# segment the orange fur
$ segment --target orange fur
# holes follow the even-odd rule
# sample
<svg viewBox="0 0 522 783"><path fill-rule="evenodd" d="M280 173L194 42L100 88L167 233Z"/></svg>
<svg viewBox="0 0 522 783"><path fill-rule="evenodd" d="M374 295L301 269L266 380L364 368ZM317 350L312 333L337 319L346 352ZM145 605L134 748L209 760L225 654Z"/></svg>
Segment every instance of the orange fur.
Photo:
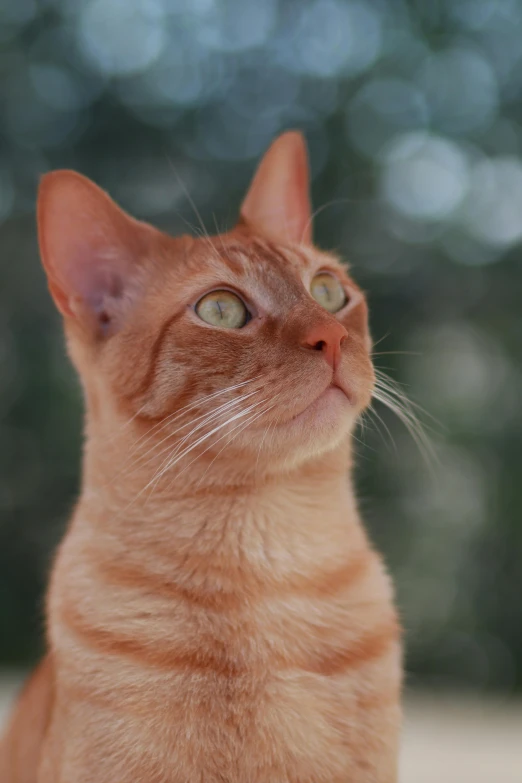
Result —
<svg viewBox="0 0 522 783"><path fill-rule="evenodd" d="M396 783L400 720L401 644L389 580L360 523L349 476L351 430L370 398L373 380L365 298L336 258L312 246L305 147L299 134L289 133L277 140L261 164L235 230L216 237L173 239L128 217L93 184L72 172L56 172L43 179L39 202L40 247L53 295L64 316L69 350L85 387L86 435L81 496L55 561L47 602L48 657L23 694L0 753L1 783L188 783ZM204 293L220 287L242 294L254 317L241 329L215 328L199 320L192 307ZM321 270L329 270L344 284L350 304L334 316L309 295L310 279Z"/></svg>

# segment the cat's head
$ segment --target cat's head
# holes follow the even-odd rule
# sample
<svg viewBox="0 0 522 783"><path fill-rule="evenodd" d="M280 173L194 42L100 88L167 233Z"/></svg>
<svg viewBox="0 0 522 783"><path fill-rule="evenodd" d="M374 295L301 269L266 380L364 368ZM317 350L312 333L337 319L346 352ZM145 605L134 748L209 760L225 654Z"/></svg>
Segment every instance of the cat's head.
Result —
<svg viewBox="0 0 522 783"><path fill-rule="evenodd" d="M156 443L159 463L175 454L178 466L197 459L241 460L242 465L279 469L335 447L347 438L359 414L370 401L373 379L365 297L335 256L312 245L307 153L301 134L288 132L275 141L262 160L242 206L239 226L223 235L173 238L127 215L91 181L72 171L55 171L42 178L38 204L38 224L41 255L54 300L63 315L69 348L86 390L89 425L101 443L125 425L153 456Z"/></svg>

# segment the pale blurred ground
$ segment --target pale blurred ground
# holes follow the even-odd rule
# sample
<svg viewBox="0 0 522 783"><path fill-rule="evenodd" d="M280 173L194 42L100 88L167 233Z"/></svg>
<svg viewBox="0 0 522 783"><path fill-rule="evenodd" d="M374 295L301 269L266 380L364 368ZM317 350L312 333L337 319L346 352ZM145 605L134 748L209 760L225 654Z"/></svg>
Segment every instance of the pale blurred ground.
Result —
<svg viewBox="0 0 522 783"><path fill-rule="evenodd" d="M410 696L406 704L406 719L402 755L400 783L522 783L522 702L502 702L471 697L457 697L453 694L445 697Z"/></svg>
<svg viewBox="0 0 522 783"><path fill-rule="evenodd" d="M494 699L480 699L476 697L437 696L416 694L407 698L405 727L402 752L400 783L522 783L522 702L504 702ZM2 726L8 712L10 704L20 684L20 679L12 676L2 676L0 680L0 726Z"/></svg>

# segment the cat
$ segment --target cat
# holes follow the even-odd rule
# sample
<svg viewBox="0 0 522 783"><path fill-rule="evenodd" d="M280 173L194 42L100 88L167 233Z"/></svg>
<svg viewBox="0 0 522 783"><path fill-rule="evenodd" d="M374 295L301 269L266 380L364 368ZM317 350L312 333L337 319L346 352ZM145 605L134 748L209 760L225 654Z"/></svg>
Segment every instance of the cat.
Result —
<svg viewBox="0 0 522 783"><path fill-rule="evenodd" d="M351 481L351 432L371 398L374 381L366 300L337 257L313 246L307 149L302 134L290 130L275 140L259 164L234 229L221 235L173 238L127 215L95 183L72 171L54 171L42 177L37 210L40 250L52 296L64 319L68 350L83 385L86 410L81 494L54 563L46 605L48 652L19 698L0 753L0 783L395 783L401 719L402 643L390 580L361 525Z"/></svg>

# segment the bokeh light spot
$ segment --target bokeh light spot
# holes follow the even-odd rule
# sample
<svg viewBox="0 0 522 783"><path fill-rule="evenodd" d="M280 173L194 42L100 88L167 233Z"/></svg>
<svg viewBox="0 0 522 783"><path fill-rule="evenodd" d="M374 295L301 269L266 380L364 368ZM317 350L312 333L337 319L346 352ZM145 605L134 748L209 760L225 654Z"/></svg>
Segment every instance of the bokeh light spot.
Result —
<svg viewBox="0 0 522 783"><path fill-rule="evenodd" d="M383 168L381 184L383 198L398 211L410 217L427 220L438 220L448 217L459 205L465 196L468 186L468 170L466 158L457 145L446 139L423 133L403 134L390 144L383 157Z"/></svg>
<svg viewBox="0 0 522 783"><path fill-rule="evenodd" d="M429 118L426 100L420 90L404 79L375 79L364 85L356 94L350 103L346 114L347 128L351 141L357 149L370 157L377 155L388 141L401 131L422 129L426 126Z"/></svg>
<svg viewBox="0 0 522 783"><path fill-rule="evenodd" d="M359 2L340 2L340 0L316 0L307 6L303 4L299 19L288 32L288 37L281 42L280 58L286 66L301 73L318 76L333 76L342 72L355 74L368 68L376 59L380 51L382 41L380 18L375 8L370 5Z"/></svg>
<svg viewBox="0 0 522 783"><path fill-rule="evenodd" d="M446 132L461 133L482 127L495 116L498 106L498 92L495 74L489 62L479 52L464 48L455 48L432 55L427 59L418 77L418 83L426 97L435 126Z"/></svg>
<svg viewBox="0 0 522 783"><path fill-rule="evenodd" d="M518 159L511 157L480 161L472 168L470 193L461 215L462 222L472 236L486 243L501 247L508 247L522 239L522 164Z"/></svg>
<svg viewBox="0 0 522 783"><path fill-rule="evenodd" d="M92 0L83 9L78 22L78 34L80 46L93 67L110 75L125 75L145 70L156 60L167 42L167 37L164 21L165 16L163 6L160 0Z"/></svg>

